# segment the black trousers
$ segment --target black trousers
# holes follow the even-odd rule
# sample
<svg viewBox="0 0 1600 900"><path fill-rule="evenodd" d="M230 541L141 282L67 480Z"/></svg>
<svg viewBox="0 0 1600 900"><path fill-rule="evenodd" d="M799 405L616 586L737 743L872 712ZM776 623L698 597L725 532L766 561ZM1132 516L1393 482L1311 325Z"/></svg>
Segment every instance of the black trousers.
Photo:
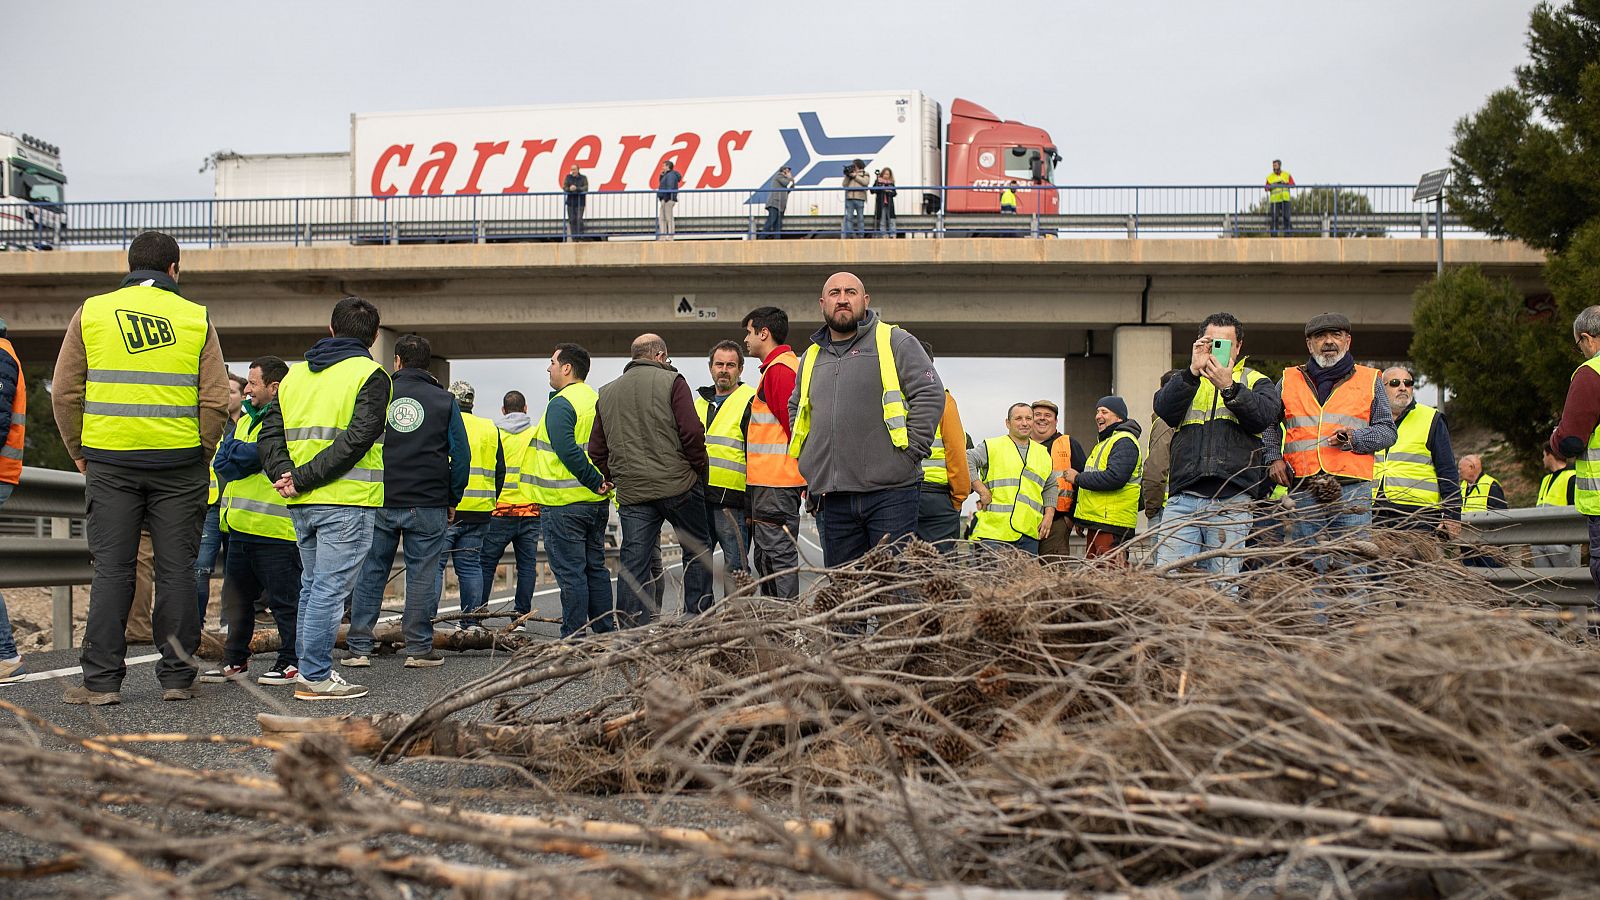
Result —
<svg viewBox="0 0 1600 900"><path fill-rule="evenodd" d="M302 572L302 564L298 546L292 541L240 539L237 535L228 544L228 553L225 559L222 615L228 630L223 665L246 665L250 658L249 645L254 629L254 615L258 603L265 601L273 617L281 642L273 668L280 669L299 665L296 653L296 627Z"/></svg>
<svg viewBox="0 0 1600 900"><path fill-rule="evenodd" d="M155 578L151 633L161 658L154 671L162 688L188 688L198 675L195 667L181 658L173 643L192 659L198 647L201 626L195 601L195 565L206 506L208 479L204 463L162 470L137 469L90 461L86 471L86 536L94 569L85 637L80 657L84 685L94 692L118 691L126 674L125 630L134 594L137 550L141 528L147 525L153 541Z"/></svg>

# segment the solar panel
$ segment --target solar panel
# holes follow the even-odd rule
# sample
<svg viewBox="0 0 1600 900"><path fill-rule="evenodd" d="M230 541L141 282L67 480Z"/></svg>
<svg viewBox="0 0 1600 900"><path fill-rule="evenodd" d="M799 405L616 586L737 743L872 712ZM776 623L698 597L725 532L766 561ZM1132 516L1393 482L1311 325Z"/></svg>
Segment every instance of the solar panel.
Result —
<svg viewBox="0 0 1600 900"><path fill-rule="evenodd" d="M1422 174L1413 196L1413 201L1429 201L1441 198L1451 173L1451 169L1441 169Z"/></svg>

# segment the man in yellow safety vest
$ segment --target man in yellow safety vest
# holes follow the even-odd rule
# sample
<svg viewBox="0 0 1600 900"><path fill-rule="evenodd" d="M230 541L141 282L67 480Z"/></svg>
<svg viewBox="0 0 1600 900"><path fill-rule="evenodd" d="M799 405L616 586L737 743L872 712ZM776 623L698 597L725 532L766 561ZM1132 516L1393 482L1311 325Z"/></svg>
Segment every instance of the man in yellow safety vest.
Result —
<svg viewBox="0 0 1600 900"><path fill-rule="evenodd" d="M346 682L333 667L332 652L345 607L372 546L377 511L384 504L384 452L382 440L391 396L390 374L369 354L379 330L379 310L363 298L349 296L334 305L329 332L306 352L304 362L293 365L279 386L279 403L265 413L258 440L265 473L288 503L300 551L303 575L296 646L301 680L296 683L295 699L310 701L352 699L367 695L367 687Z"/></svg>
<svg viewBox="0 0 1600 900"><path fill-rule="evenodd" d="M792 434L789 451L796 459L816 506L825 566L847 565L884 540L899 541L914 533L923 460L928 457L944 407L944 386L919 341L907 331L881 321L860 278L841 271L827 278L818 302L825 324L812 335L812 343L798 367L798 388L789 399Z"/></svg>
<svg viewBox="0 0 1600 900"><path fill-rule="evenodd" d="M1033 409L1028 403L1014 403L1008 410L1006 424L1008 434L978 443L968 455L969 473L974 491L979 497L972 539L987 547L1010 547L1029 555L1039 555L1039 541L1050 533L1052 522L1045 512L1054 508L1058 486L1049 451L1031 438Z"/></svg>
<svg viewBox="0 0 1600 900"><path fill-rule="evenodd" d="M445 570L453 566L457 577L461 610L463 614L486 607L487 595L483 588L482 548L498 498L502 492L506 478L506 461L498 427L489 419L474 414L475 390L470 383L458 380L451 383L449 391L458 403L470 448L470 465L467 485L446 534L443 554L439 561L441 597ZM479 627L482 620L464 617L458 622L461 628Z"/></svg>
<svg viewBox="0 0 1600 900"><path fill-rule="evenodd" d="M1543 451L1542 461L1547 473L1541 479L1536 499L1536 507L1575 507L1578 483L1575 462L1563 459L1546 447ZM1579 566L1580 552L1578 546L1567 544L1533 544L1530 548L1532 566L1538 568L1558 568Z"/></svg>
<svg viewBox="0 0 1600 900"><path fill-rule="evenodd" d="M707 512L713 553L719 547L723 554L723 595L736 591L736 576L746 571L745 548L749 542L747 488L747 436L755 390L741 381L745 349L736 341L724 340L712 347L708 362L713 385L698 388L695 405L706 434L706 449L710 465L706 492Z"/></svg>
<svg viewBox="0 0 1600 900"><path fill-rule="evenodd" d="M156 231L139 234L128 249L129 271L118 290L87 299L68 324L52 380L52 403L62 442L86 480L86 539L95 565L82 656L83 685L69 689L63 699L72 704L108 705L120 702L120 687L125 675L125 625L134 596L136 556L141 529L148 525L154 544L155 596L152 617L153 638L163 660L154 669L166 700L189 700L198 670L189 661L199 642L200 624L195 601L195 566L207 496L207 466L227 421L227 378L218 338L205 308L179 295L179 248L174 238Z"/></svg>
<svg viewBox="0 0 1600 900"><path fill-rule="evenodd" d="M1586 307L1574 320L1573 337L1585 360L1574 372L1564 405L1561 419L1551 436L1548 447L1558 459L1575 461L1574 505L1588 520L1591 578L1600 586L1600 305ZM1590 637L1600 637L1600 624L1590 623Z"/></svg>
<svg viewBox="0 0 1600 900"><path fill-rule="evenodd" d="M1291 188L1295 183L1291 174L1283 169L1281 160L1273 159L1272 170L1267 177L1264 189L1268 193L1269 215L1269 233L1273 236L1287 236L1292 234L1291 207Z"/></svg>
<svg viewBox="0 0 1600 900"><path fill-rule="evenodd" d="M1380 376L1395 419L1398 437L1394 444L1374 454L1373 499L1373 524L1416 530L1440 530L1452 538L1460 534L1460 477L1444 414L1436 408L1416 402L1414 394L1415 374L1405 366L1397 366L1384 370Z"/></svg>

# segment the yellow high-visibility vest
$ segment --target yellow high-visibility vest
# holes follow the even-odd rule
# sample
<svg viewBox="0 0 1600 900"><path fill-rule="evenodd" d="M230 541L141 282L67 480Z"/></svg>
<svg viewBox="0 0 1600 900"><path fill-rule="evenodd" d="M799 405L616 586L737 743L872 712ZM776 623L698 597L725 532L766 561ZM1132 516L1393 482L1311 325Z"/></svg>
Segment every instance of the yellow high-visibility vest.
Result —
<svg viewBox="0 0 1600 900"><path fill-rule="evenodd" d="M497 460L501 453L499 429L491 420L463 411L462 418L467 433L470 450L469 477L463 496L456 509L463 512L486 512L493 511L498 494L495 483Z"/></svg>
<svg viewBox="0 0 1600 900"><path fill-rule="evenodd" d="M1482 474L1472 485L1463 487L1462 513L1487 511L1491 488L1498 484L1497 480L1486 474Z"/></svg>
<svg viewBox="0 0 1600 900"><path fill-rule="evenodd" d="M85 301L79 321L88 363L83 409L82 444L88 448L111 451L187 449L201 446L199 423L199 366L208 332L207 309L167 290L148 285L132 285Z"/></svg>
<svg viewBox="0 0 1600 900"><path fill-rule="evenodd" d="M531 443L534 436L534 430L529 428L515 434L500 429L499 436L505 460L505 478L497 503L509 505L522 505L534 502L522 479L522 471L531 461Z"/></svg>
<svg viewBox="0 0 1600 900"><path fill-rule="evenodd" d="M315 373L305 361L293 365L280 384L279 402L289 456L296 466L304 465L329 446L349 425L360 390L374 372L383 372L387 383L388 373L369 356L354 356ZM383 437L381 433L371 447L349 471L330 482L290 498L288 505L317 504L381 508L384 497Z"/></svg>
<svg viewBox="0 0 1600 900"><path fill-rule="evenodd" d="M893 444L898 449L908 448L907 412L891 346L891 334L894 326L880 320L874 324L874 337L881 377L883 418ZM799 376L800 397L795 419L792 424L792 435L789 447L790 456L799 459L811 427L810 385L816 359L821 349L814 343L802 358Z"/></svg>
<svg viewBox="0 0 1600 900"><path fill-rule="evenodd" d="M1577 473L1572 469L1564 469L1553 473L1548 473L1542 478L1535 506L1567 506L1568 486Z"/></svg>
<svg viewBox="0 0 1600 900"><path fill-rule="evenodd" d="M745 491L747 482L746 436L743 431L744 414L756 396L755 389L742 383L720 404L716 417L708 421L710 402L696 394L695 401L697 412L706 432L706 446L710 467L708 482L710 486L730 490Z"/></svg>
<svg viewBox="0 0 1600 900"><path fill-rule="evenodd" d="M1269 173L1266 180L1268 185L1273 185L1269 192L1269 202L1275 203L1282 202L1289 202L1291 195L1290 186L1292 182L1292 176L1285 170L1279 173Z"/></svg>
<svg viewBox="0 0 1600 900"><path fill-rule="evenodd" d="M219 514L221 531L243 533L292 542L297 540L286 499L279 494L268 477L261 471L247 477L228 482L221 495ZM258 442L261 418L251 427L248 417L243 417L235 428L235 437L241 443L254 444Z"/></svg>
<svg viewBox="0 0 1600 900"><path fill-rule="evenodd" d="M1131 529L1137 525L1140 484L1144 455L1137 439L1129 431L1117 430L1108 438L1099 442L1088 455L1084 472L1103 471L1108 464L1111 452L1117 442L1124 440L1131 441L1139 457L1134 472L1123 486L1107 491L1098 491L1078 487L1074 518L1081 522Z"/></svg>
<svg viewBox="0 0 1600 900"><path fill-rule="evenodd" d="M988 460L984 482L990 490L991 498L987 507L976 513L972 538L1013 542L1021 538L1037 538L1044 517L1043 494L1051 472L1051 456L1039 442L1029 440L1025 460L1014 441L1007 435L985 441Z"/></svg>
<svg viewBox="0 0 1600 900"><path fill-rule="evenodd" d="M1399 424L1397 441L1390 447L1374 454L1373 496L1398 505L1421 508L1437 506L1441 499L1437 473L1426 443L1438 410L1417 403Z"/></svg>
<svg viewBox="0 0 1600 900"><path fill-rule="evenodd" d="M947 457L942 430L942 419L936 430L934 440L930 449L930 455L921 464L924 483L940 485L949 485L949 473L946 461Z"/></svg>
<svg viewBox="0 0 1600 900"><path fill-rule="evenodd" d="M1576 481L1575 500L1578 511L1586 515L1600 515L1600 425L1591 435L1584 451L1575 462ZM1579 368L1588 367L1600 375L1600 358L1589 358Z"/></svg>
<svg viewBox="0 0 1600 900"><path fill-rule="evenodd" d="M547 425L548 410L536 425L531 443L532 452L525 458L522 481L533 501L543 506L562 506L583 502L598 502L608 499L587 489L562 462L550 443ZM577 446L588 459L587 444L593 428L598 399L598 391L582 382L577 382L564 388L554 396L568 400L576 413L574 436Z"/></svg>

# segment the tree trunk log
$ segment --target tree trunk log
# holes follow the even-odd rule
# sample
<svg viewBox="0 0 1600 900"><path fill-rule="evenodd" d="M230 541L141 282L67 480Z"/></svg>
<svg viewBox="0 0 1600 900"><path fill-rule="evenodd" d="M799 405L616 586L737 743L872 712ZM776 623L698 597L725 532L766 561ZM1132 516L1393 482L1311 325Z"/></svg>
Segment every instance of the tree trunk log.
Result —
<svg viewBox="0 0 1600 900"><path fill-rule="evenodd" d="M436 630L433 643L434 649L457 652L491 649L514 652L542 639L533 636L518 633L506 634L485 629L461 630ZM226 633L209 631L202 634L197 656L204 660L220 661L224 654ZM405 642L402 624L397 621L379 624L373 631L373 645L390 645L403 646ZM274 628L254 631L249 646L251 655L276 652L281 647L278 633ZM349 625L341 625L336 635L335 646L342 649L347 647L346 641Z"/></svg>

